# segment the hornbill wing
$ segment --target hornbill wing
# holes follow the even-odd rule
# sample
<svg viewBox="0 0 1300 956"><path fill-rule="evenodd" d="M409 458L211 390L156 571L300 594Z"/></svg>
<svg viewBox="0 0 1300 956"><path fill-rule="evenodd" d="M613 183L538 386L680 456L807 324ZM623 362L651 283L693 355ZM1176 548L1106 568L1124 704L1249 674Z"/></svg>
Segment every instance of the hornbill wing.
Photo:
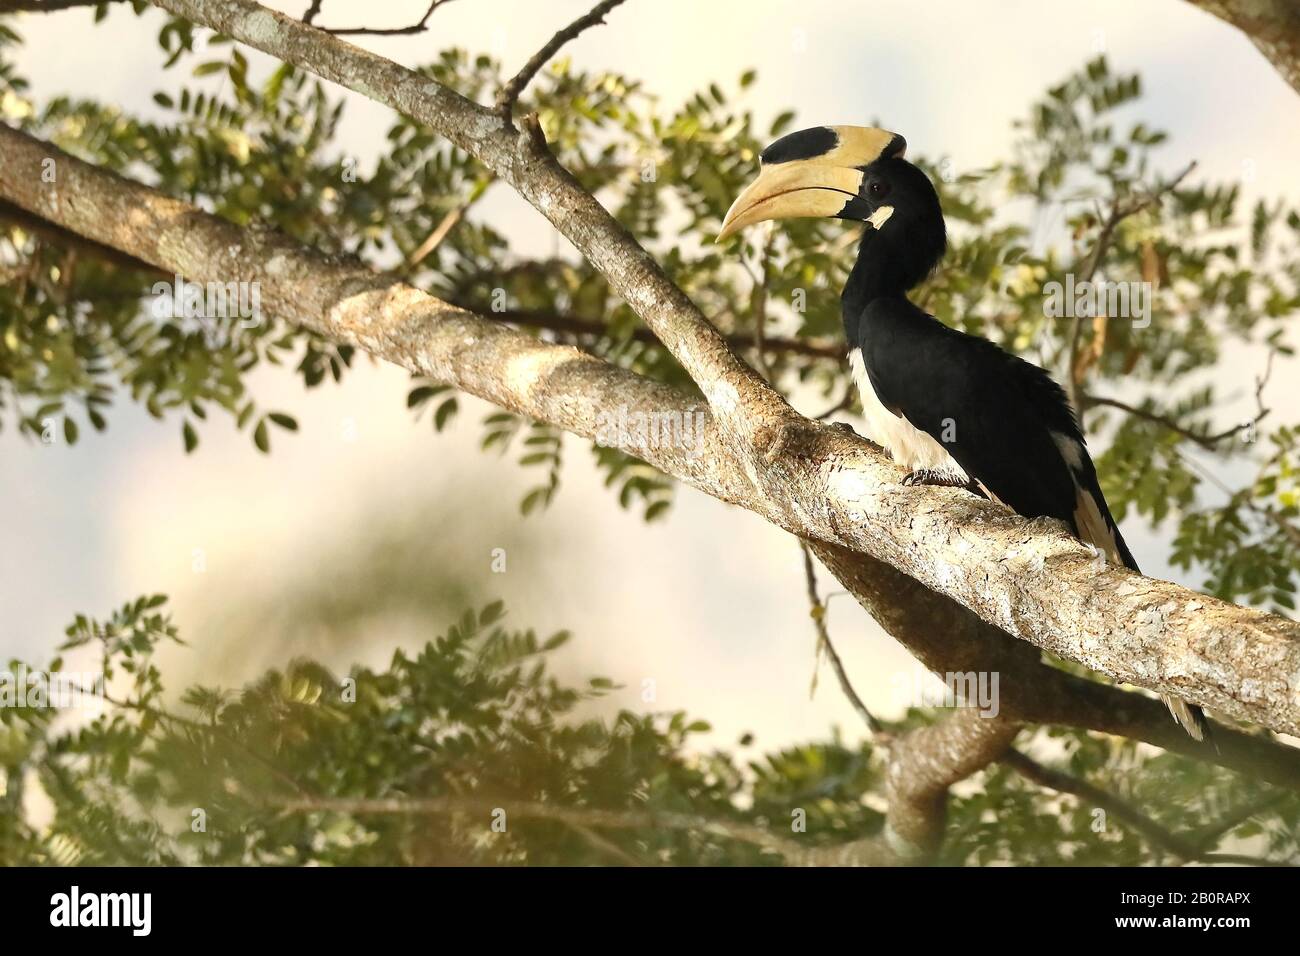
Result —
<svg viewBox="0 0 1300 956"><path fill-rule="evenodd" d="M1137 570L1136 565L1115 524L1097 482L1096 472L1064 393L1045 371L1004 351L987 340L946 327L908 303L873 303L862 331L863 360L873 388L883 405L935 439L990 496L1026 517L1049 516L1063 520L1079 538L1104 550L1112 560Z"/></svg>

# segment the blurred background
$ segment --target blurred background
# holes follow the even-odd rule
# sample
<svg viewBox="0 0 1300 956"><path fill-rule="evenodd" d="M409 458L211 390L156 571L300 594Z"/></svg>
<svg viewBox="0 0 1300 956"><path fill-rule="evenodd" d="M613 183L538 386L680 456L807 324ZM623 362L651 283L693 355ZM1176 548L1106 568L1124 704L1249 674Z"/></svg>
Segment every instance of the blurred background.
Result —
<svg viewBox="0 0 1300 956"><path fill-rule="evenodd" d="M169 682L239 683L294 654L310 654L332 665L384 663L396 647L418 647L466 608L502 597L515 625L576 632L559 660L576 675L603 674L625 686L599 706L643 710L683 709L711 720L714 742L729 746L748 731L764 749L827 735L837 725L856 740L860 724L828 673L810 696L814 643L799 549L794 539L746 513L684 488L666 520L647 526L605 490L582 444L574 442L560 493L550 508L521 518L518 501L534 480L508 460L478 450L485 404L466 398L455 424L441 436L406 410L407 373L362 360L343 382L306 393L290 369L261 369L249 383L260 404L291 411L301 426L264 457L222 417L205 424L199 452L186 457L176 427L159 427L136 405L120 400L107 433L85 433L74 450L0 433L0 499L6 503L0 540L0 656L45 660L76 612L99 614L137 594L167 592L188 647L165 651ZM634 0L565 49L585 69L613 68L640 79L669 106L700 87L757 68L751 100L761 121L794 108L800 125L877 123L903 133L919 153L948 159L959 174L1008 155L1015 120L1050 85L1101 52L1117 71L1141 70L1146 90L1138 109L1172 134L1156 156L1170 174L1195 158L1205 179L1242 180L1247 203L1262 195L1299 201L1300 99L1243 35L1180 0L1066 2L931 0L909 5L820 0L702 4L664 0L647 7ZM146 116L160 112L149 97L159 87L158 16L115 11L95 30L85 9L24 18L19 65L38 101L60 94L90 95ZM499 57L511 73L589 1L458 0L439 10L425 34L354 41L407 65L421 64L453 45ZM848 597L830 600L830 630L866 705L888 719L905 709L916 666ZM495 188L477 208L525 254L566 249L547 223L506 188ZM420 19L426 0L327 0L318 26L402 26ZM348 92L341 142L365 170L384 147L390 111ZM1250 410L1261 355L1240 347L1216 367L1223 388ZM1179 580L1164 561L1170 542L1137 519L1122 528L1146 572ZM1293 359L1278 362L1266 398L1275 408L1295 408L1300 393ZM795 395L802 411L821 411L823 398ZM300 17L307 2L269 4ZM493 572L493 549L505 549L505 572ZM823 593L837 589L823 573Z"/></svg>

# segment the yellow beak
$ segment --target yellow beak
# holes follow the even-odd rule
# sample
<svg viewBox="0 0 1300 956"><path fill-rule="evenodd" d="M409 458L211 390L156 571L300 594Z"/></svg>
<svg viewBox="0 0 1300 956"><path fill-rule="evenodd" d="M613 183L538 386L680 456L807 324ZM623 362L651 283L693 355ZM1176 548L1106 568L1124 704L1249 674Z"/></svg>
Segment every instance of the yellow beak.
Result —
<svg viewBox="0 0 1300 956"><path fill-rule="evenodd" d="M835 216L843 213L850 202L859 198L866 166L883 156L901 156L905 149L904 140L891 132L874 128L840 126L821 127L789 134L763 152L760 174L737 198L725 216L718 242L757 222L789 218Z"/></svg>

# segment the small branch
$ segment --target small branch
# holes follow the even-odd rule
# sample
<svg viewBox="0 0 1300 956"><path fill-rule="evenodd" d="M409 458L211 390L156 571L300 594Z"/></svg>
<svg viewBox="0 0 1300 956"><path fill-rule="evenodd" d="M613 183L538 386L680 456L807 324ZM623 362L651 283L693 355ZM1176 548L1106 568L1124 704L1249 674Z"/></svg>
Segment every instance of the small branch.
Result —
<svg viewBox="0 0 1300 956"><path fill-rule="evenodd" d="M495 99L495 111L509 123L515 104L527 85L561 47L588 28L604 22L604 16L625 0L602 0L592 10L555 34L547 44L532 57L514 77L501 88Z"/></svg>
<svg viewBox="0 0 1300 956"><path fill-rule="evenodd" d="M407 261L407 266L412 267L417 265L432 252L433 252L463 217L466 207L461 205L447 212L432 232L410 256Z"/></svg>
<svg viewBox="0 0 1300 956"><path fill-rule="evenodd" d="M849 409L853 404L856 394L856 384L850 381L845 390L843 397L834 405L814 417L817 420L823 421L840 411ZM835 358L842 358L838 354Z"/></svg>
<svg viewBox="0 0 1300 956"><path fill-rule="evenodd" d="M1213 484L1232 501L1238 503L1252 513L1270 522L1295 543L1300 546L1300 529L1272 507L1259 504L1249 495L1248 490L1235 491L1212 472L1190 457L1180 454L1181 461L1189 468Z"/></svg>
<svg viewBox="0 0 1300 956"><path fill-rule="evenodd" d="M1083 398L1087 404L1111 407L1161 426L1195 443L1206 450L1217 451L1219 444L1259 424L1271 411L1263 405L1262 394L1271 376L1275 352L1270 352L1262 375L1256 377L1255 397L1257 412L1251 420L1229 429L1210 435L1195 432L1179 424L1171 418L1107 397L1086 394Z"/></svg>
<svg viewBox="0 0 1300 956"><path fill-rule="evenodd" d="M811 551L807 543L800 540L811 616L818 636L818 647L825 650L843 692L873 734L877 736L887 733L884 726L868 709L857 693L831 640L826 620L826 606L820 597L817 586L815 569Z"/></svg>
<svg viewBox="0 0 1300 956"><path fill-rule="evenodd" d="M1091 283L1113 239L1114 233L1122 221L1154 204L1178 186L1196 167L1197 163L1193 161L1172 180L1153 191L1123 200L1117 197L1112 201L1111 210L1104 222L1088 259L1088 264L1081 281ZM1079 356L1085 317L1080 316L1075 319L1072 331L1067 364L1067 385L1070 401L1080 416L1086 409L1086 397L1080 392L1086 367L1080 367Z"/></svg>
<svg viewBox="0 0 1300 956"><path fill-rule="evenodd" d="M1117 409L1144 420L1158 425L1193 442L1206 450L1217 451L1220 444L1253 427L1265 418L1270 410L1262 408L1253 419L1231 428L1214 434L1205 434L1193 431L1170 418L1123 402L1112 398L1090 394L1084 394L1083 399L1088 406L1103 406Z"/></svg>
<svg viewBox="0 0 1300 956"><path fill-rule="evenodd" d="M1191 842L1202 851L1209 851L1227 834L1259 813L1271 808L1285 799L1287 794L1280 792L1272 792L1252 801L1247 802L1229 812L1224 818L1193 833L1190 838Z"/></svg>
<svg viewBox="0 0 1300 956"><path fill-rule="evenodd" d="M1196 860L1201 854L1195 845L1171 833L1123 799L1084 780L1042 765L1019 751L1013 749L1003 756L1000 762L1035 784L1054 791L1075 796L1085 803L1101 808L1114 817L1130 826L1154 845L1183 860Z"/></svg>
<svg viewBox="0 0 1300 956"><path fill-rule="evenodd" d="M432 0L422 17L415 23L405 27L389 28L377 28L361 27L339 28L317 27L324 32L335 36L360 35L392 36L417 34L426 31L428 21L435 11L453 0ZM315 16L319 11L322 0L313 0L312 5L303 18L303 23L312 24Z"/></svg>
<svg viewBox="0 0 1300 956"><path fill-rule="evenodd" d="M1244 818L1234 815L1223 825L1188 839L1174 834L1123 799L1082 779L1045 766L1014 749L1007 752L999 761L1028 780L1048 789L1073 796L1085 803L1102 809L1115 818L1127 824L1154 845L1184 862L1211 862L1269 866L1286 864L1251 856L1208 852L1208 848L1227 832L1260 810L1259 804L1249 804ZM1277 794L1269 796L1270 805L1278 799Z"/></svg>

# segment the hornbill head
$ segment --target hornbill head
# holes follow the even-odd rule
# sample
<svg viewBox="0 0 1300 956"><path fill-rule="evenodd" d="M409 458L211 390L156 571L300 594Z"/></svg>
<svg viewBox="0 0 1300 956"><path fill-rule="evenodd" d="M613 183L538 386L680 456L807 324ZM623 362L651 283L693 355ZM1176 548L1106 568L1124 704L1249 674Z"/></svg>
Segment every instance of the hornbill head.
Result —
<svg viewBox="0 0 1300 956"><path fill-rule="evenodd" d="M735 200L724 219L719 241L756 222L799 217L831 217L867 223L860 256L873 258L874 271L888 291L905 291L920 282L942 258L946 243L944 222L936 191L925 173L904 158L906 143L902 136L882 129L848 126L803 129L778 139L762 152L760 174Z"/></svg>

